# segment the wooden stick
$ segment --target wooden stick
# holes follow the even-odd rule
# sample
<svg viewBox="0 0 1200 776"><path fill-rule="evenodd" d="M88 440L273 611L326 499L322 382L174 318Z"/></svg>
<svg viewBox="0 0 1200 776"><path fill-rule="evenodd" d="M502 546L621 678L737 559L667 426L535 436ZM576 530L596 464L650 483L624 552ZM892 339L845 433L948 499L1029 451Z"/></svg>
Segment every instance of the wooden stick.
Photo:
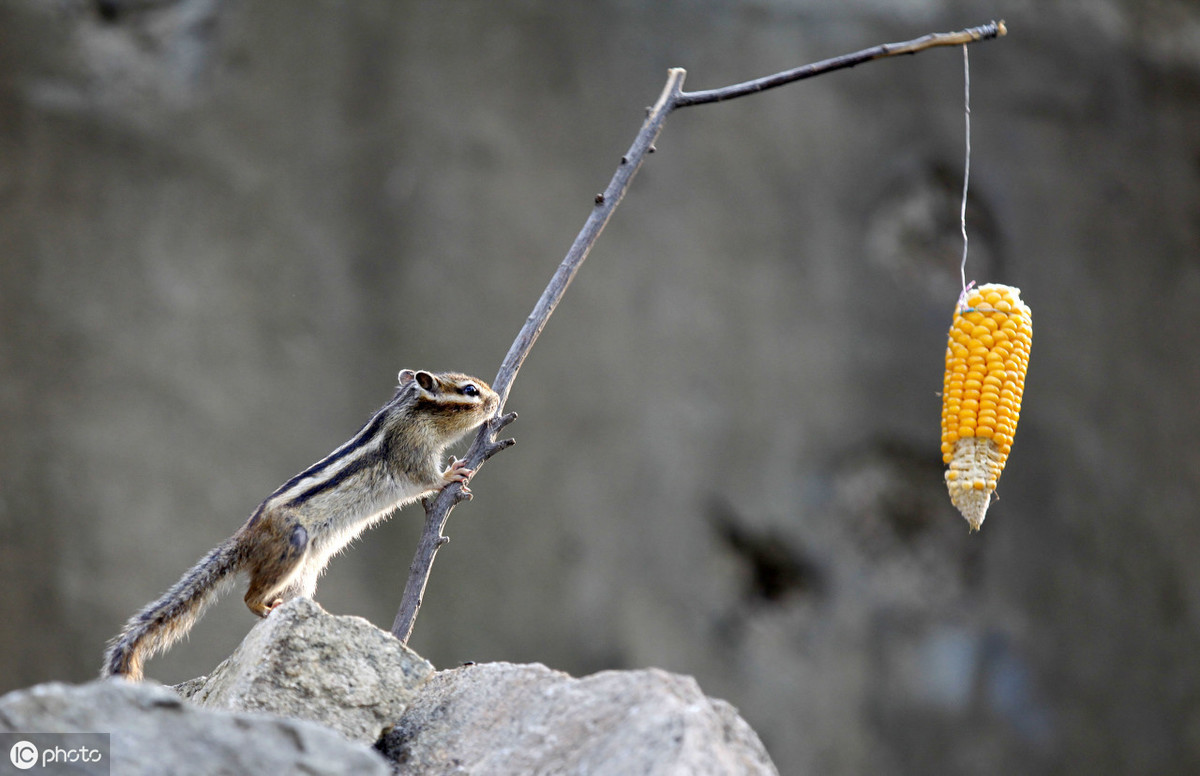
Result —
<svg viewBox="0 0 1200 776"><path fill-rule="evenodd" d="M952 33L933 33L907 42L886 44L774 74L754 80L717 89L681 94L673 107L685 107L723 101L756 93L804 79L842 69L850 68L862 63L888 57L912 54L934 47L963 45L1004 36L1007 32L1004 20Z"/></svg>

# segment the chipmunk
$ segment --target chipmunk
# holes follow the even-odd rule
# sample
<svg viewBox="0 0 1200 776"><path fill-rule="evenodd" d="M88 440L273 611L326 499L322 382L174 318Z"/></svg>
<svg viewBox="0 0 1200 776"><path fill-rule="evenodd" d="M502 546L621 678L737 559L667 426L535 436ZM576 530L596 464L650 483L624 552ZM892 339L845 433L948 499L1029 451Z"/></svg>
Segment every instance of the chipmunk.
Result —
<svg viewBox="0 0 1200 776"><path fill-rule="evenodd" d="M101 676L121 675L136 681L143 677L143 662L185 635L236 572L245 572L250 579L244 602L254 614L265 618L273 608L297 596L311 597L329 559L367 528L385 518L397 508L457 481L465 484L475 472L454 459L443 471L440 462L443 449L488 419L498 406L499 398L486 382L460 373L434 373L402 369L396 393L350 440L276 489L237 532L206 555L167 592L128 621L122 632L109 643Z"/></svg>

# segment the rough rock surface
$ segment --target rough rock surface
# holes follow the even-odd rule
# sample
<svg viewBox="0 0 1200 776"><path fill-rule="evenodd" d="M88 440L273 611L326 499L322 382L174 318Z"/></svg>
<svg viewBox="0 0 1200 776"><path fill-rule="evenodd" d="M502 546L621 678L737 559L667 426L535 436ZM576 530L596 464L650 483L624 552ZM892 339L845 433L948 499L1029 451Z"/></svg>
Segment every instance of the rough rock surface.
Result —
<svg viewBox="0 0 1200 776"><path fill-rule="evenodd" d="M435 673L430 664L361 618L329 615L309 599L297 599L271 613L212 674L169 689L154 684L105 679L81 686L44 684L0 698L0 732L111 732L114 773L381 773L382 761L361 743L372 743L405 774L464 772L478 774L578 773L599 774L773 774L778 773L757 735L730 704L705 696L693 678L655 670L603 672L579 679L541 665L483 664Z"/></svg>
<svg viewBox="0 0 1200 776"><path fill-rule="evenodd" d="M370 748L348 741L327 728L308 722L264 715L210 711L185 702L168 688L148 683L135 684L122 680L105 680L77 686L60 683L44 684L0 696L0 732L111 732L112 776L135 776L241 774L351 774L368 776L389 773L386 763Z"/></svg>
<svg viewBox="0 0 1200 776"><path fill-rule="evenodd" d="M579 679L543 666L494 663L439 672L379 746L380 750L409 773L467 772L478 774L578 773L597 774L776 774L776 770L757 735L728 703L706 697L692 678L656 670L603 672Z"/></svg>
<svg viewBox="0 0 1200 776"><path fill-rule="evenodd" d="M296 598L279 608L251 631L236 651L209 676L188 682L175 688L185 697L205 707L238 711L258 711L320 722L359 742L371 744L402 714L421 685L435 672L432 665L388 634L359 617L330 615L310 599Z"/></svg>

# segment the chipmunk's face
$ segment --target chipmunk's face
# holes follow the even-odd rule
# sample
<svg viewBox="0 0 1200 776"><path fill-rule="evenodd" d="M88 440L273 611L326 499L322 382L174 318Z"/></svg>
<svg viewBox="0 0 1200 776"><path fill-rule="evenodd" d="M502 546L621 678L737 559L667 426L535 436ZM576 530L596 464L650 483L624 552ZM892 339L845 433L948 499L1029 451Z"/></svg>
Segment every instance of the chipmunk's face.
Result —
<svg viewBox="0 0 1200 776"><path fill-rule="evenodd" d="M495 412L500 398L485 381L460 373L434 373L423 371L403 370L399 376L401 386L414 381L417 393L415 409L419 412L427 413L447 436L457 436L479 425Z"/></svg>

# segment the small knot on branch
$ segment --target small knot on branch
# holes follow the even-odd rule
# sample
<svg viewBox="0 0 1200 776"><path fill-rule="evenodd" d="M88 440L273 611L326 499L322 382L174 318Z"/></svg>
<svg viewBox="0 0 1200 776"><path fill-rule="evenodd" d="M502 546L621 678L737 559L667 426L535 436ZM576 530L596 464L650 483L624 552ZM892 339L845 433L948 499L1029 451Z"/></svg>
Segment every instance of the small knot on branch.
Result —
<svg viewBox="0 0 1200 776"><path fill-rule="evenodd" d="M485 423L486 439L482 454L481 463L488 460L497 453L514 445L517 441L511 438L499 441L495 440L495 435L501 430L516 420L518 416L516 412L510 412L503 415L490 417Z"/></svg>
<svg viewBox="0 0 1200 776"><path fill-rule="evenodd" d="M483 453L483 460L487 460L497 453L510 447L516 444L516 439L510 438L490 443Z"/></svg>
<svg viewBox="0 0 1200 776"><path fill-rule="evenodd" d="M494 416L487 421L489 434L494 434L507 426L516 420L519 415L515 412L510 412L500 416Z"/></svg>

